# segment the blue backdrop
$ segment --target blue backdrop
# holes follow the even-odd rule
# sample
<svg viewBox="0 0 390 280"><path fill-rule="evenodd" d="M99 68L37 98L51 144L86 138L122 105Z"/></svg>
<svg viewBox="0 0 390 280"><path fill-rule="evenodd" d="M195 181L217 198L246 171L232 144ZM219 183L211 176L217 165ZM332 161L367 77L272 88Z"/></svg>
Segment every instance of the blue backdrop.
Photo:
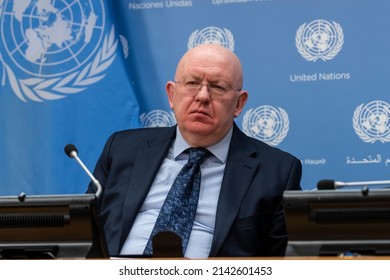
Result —
<svg viewBox="0 0 390 280"><path fill-rule="evenodd" d="M80 157L89 168L93 168L107 138L114 131L128 128L171 125L176 122L166 100L165 83L173 78L176 64L185 51L199 44L214 43L230 48L241 58L245 77L244 86L251 96L243 112L236 123L249 135L292 153L303 161L302 187L307 190L314 189L318 180L328 178L344 181L379 180L390 179L390 154L388 147L390 139L389 67L390 31L390 1L366 0L345 1L331 0L169 0L128 1L88 0L56 1L30 0L18 1L0 0L0 195L14 195L23 191L29 194L83 193L90 180L77 164L65 155L63 148L68 142L78 146Z"/></svg>

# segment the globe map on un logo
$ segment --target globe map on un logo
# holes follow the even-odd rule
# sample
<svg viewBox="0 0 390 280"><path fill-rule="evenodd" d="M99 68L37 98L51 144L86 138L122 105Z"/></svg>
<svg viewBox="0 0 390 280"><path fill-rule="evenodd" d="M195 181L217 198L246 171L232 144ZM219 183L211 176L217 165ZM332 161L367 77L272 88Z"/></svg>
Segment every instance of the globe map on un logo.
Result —
<svg viewBox="0 0 390 280"><path fill-rule="evenodd" d="M383 143L390 142L390 104L384 101L380 100L375 100L365 105L364 103L357 107L355 110L353 118L353 126L357 134L364 142L373 143L379 141Z"/></svg>
<svg viewBox="0 0 390 280"><path fill-rule="evenodd" d="M318 20L308 24L305 29L303 35L304 46L306 47L307 51L314 55L323 54L333 48L337 41L337 33L333 25L326 21L322 20Z"/></svg>
<svg viewBox="0 0 390 280"><path fill-rule="evenodd" d="M254 109L249 109L244 115L242 126L243 126L243 130L247 135L265 142L272 146L276 146L282 142L287 135L289 128L289 120L287 112L281 108L275 108L271 106L267 105L263 105L258 107Z"/></svg>
<svg viewBox="0 0 390 280"><path fill-rule="evenodd" d="M234 40L233 35L229 29L223 28L224 29L214 26L204 27L202 30L195 30L190 36L188 42L188 49L190 49L201 44L217 44L224 47L234 51Z"/></svg>
<svg viewBox="0 0 390 280"><path fill-rule="evenodd" d="M66 74L83 65L98 48L103 35L104 25L104 10L99 1L88 1L73 1L69 3L65 1L46 1L42 0L32 1L5 1L1 17L1 52L5 61L4 54L12 60L12 64L26 73L43 77L48 77Z"/></svg>
<svg viewBox="0 0 390 280"><path fill-rule="evenodd" d="M141 114L140 116L140 120L141 122L143 127L163 127L172 126L176 124L176 120L174 115L172 112L168 112L163 110L159 110L157 109L146 113Z"/></svg>
<svg viewBox="0 0 390 280"><path fill-rule="evenodd" d="M324 61L333 59L337 55L341 49L343 45L344 41L344 37L342 27L336 22L331 22L324 20L318 19L320 20L315 20L307 24L302 24L298 29L296 35L296 46L299 52L306 60L311 61L316 61L318 58Z"/></svg>

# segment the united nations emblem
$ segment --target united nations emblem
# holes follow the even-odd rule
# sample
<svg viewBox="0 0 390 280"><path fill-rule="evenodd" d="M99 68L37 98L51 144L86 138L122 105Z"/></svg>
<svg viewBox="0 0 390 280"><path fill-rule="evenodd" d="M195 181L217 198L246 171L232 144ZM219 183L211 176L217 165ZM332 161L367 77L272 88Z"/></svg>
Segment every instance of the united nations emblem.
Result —
<svg viewBox="0 0 390 280"><path fill-rule="evenodd" d="M390 105L386 102L378 100L371 102L366 105L362 104L357 107L354 112L353 119L353 127L357 135L365 142L369 143L373 143L377 141L384 143L390 141Z"/></svg>
<svg viewBox="0 0 390 280"><path fill-rule="evenodd" d="M176 124L176 120L174 115L173 112L167 112L163 110L153 110L148 113L144 113L140 115L140 120L143 127L163 127L172 126Z"/></svg>
<svg viewBox="0 0 390 280"><path fill-rule="evenodd" d="M275 108L271 106L265 105L247 111L244 116L242 125L244 133L251 137L252 137L267 143L272 146L276 146L280 144L285 138L289 130L289 120L287 112L281 108Z"/></svg>
<svg viewBox="0 0 390 280"><path fill-rule="evenodd" d="M109 34L105 34L105 13L103 0L94 1L90 0L84 1L77 0L71 1L56 1L34 0L16 1L0 0L0 31L1 35L0 44L0 61L3 69L2 86L8 80L12 89L19 99L25 102L29 100L40 102L47 100L54 100L63 98L69 95L83 91L90 85L99 81L105 76L104 71L112 64L116 54L117 42L113 25Z"/></svg>
<svg viewBox="0 0 390 280"><path fill-rule="evenodd" d="M202 44L217 44L224 47L230 49L228 50L234 51L234 39L232 33L228 29L224 28L223 29L214 26L210 26L203 29L199 31L199 30L194 31L190 36L188 42L188 49L195 47Z"/></svg>
<svg viewBox="0 0 390 280"><path fill-rule="evenodd" d="M296 33L295 41L297 49L304 59L315 62L316 60L321 59L324 61L333 59L338 54L342 47L344 42L344 37L342 27L334 21L331 23L325 20L316 20L306 24L306 23L300 26Z"/></svg>

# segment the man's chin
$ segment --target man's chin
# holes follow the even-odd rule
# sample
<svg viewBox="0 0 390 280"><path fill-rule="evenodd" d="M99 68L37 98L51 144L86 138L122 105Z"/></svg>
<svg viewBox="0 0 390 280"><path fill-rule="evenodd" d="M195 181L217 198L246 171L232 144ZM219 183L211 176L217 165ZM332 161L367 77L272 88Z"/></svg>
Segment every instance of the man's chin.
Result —
<svg viewBox="0 0 390 280"><path fill-rule="evenodd" d="M214 132L215 132L215 127L212 125L204 122L194 121L196 122L191 122L191 124L187 126L187 130L192 133L202 135L208 135Z"/></svg>

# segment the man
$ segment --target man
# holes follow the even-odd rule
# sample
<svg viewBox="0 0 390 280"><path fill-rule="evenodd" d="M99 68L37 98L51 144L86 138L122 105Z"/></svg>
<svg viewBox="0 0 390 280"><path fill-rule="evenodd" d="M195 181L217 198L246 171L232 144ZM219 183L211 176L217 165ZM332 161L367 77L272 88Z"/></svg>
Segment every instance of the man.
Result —
<svg viewBox="0 0 390 280"><path fill-rule="evenodd" d="M234 123L234 119L241 113L248 98L248 92L242 89L243 81L241 64L236 55L226 48L213 44L204 44L189 50L178 63L174 81L167 82L166 89L170 106L175 114L178 126L163 128L147 128L123 131L113 134L107 142L95 169L94 174L104 187L101 199L101 212L110 254L143 254L155 224L161 208L175 178L188 159L185 149L192 147L204 147L213 154L201 164L201 184L195 219L184 257L195 258L203 258L219 256L279 256L284 254L287 238L281 201L284 190L300 190L301 168L300 160L291 155L245 135ZM92 184L88 190L93 191Z"/></svg>

